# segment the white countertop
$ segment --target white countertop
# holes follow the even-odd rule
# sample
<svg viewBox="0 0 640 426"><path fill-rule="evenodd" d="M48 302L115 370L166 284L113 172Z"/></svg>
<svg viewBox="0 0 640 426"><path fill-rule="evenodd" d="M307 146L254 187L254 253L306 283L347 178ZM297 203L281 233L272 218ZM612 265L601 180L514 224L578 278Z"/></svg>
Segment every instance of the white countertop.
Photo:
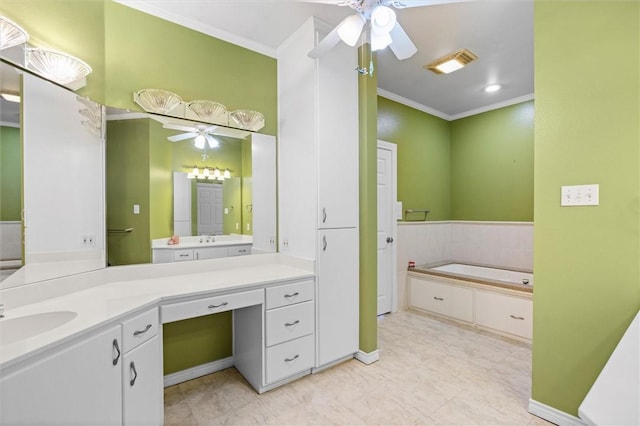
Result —
<svg viewBox="0 0 640 426"><path fill-rule="evenodd" d="M248 235L232 234L232 235L200 236L186 236L180 237L180 244L168 244L170 238L156 239L152 240L152 249L169 249L174 250L196 248L219 247L223 247L235 245L251 245L253 241L252 236ZM206 241L211 238L214 241Z"/></svg>
<svg viewBox="0 0 640 426"><path fill-rule="evenodd" d="M53 346L72 339L80 334L121 319L139 310L161 305L181 298L236 291L277 282L302 279L313 277L313 262L275 254L265 254L232 258L213 259L196 262L185 262L178 264L144 265L110 268L105 269L105 282L98 285L17 307L12 309L5 300L5 318L0 321L32 314L54 311L71 311L77 313L77 317L60 327L18 342L0 346L0 368L6 368ZM38 291L38 284L34 284L21 291ZM95 281L95 277L87 281Z"/></svg>

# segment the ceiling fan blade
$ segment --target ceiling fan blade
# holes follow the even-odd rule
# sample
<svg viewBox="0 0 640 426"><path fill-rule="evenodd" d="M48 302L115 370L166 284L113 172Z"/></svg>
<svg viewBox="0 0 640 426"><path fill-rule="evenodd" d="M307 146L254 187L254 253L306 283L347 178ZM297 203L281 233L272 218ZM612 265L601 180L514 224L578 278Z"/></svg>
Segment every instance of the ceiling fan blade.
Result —
<svg viewBox="0 0 640 426"><path fill-rule="evenodd" d="M167 139L172 142L176 142L187 139L192 138L193 138L198 135L198 133L190 132L189 133L185 133L168 137Z"/></svg>
<svg viewBox="0 0 640 426"><path fill-rule="evenodd" d="M193 132L198 130L193 127L186 126L175 124L169 123L165 123L162 128L177 130L188 132Z"/></svg>
<svg viewBox="0 0 640 426"><path fill-rule="evenodd" d="M341 41L340 37L338 33L338 29L342 23L326 35L322 40L320 40L316 47L309 52L308 56L313 59L317 59L325 54L334 47Z"/></svg>
<svg viewBox="0 0 640 426"><path fill-rule="evenodd" d="M417 48L411 40L400 24L396 22L396 24L390 32L390 35L392 39L392 42L389 46L395 55L399 60L403 60L407 59L411 57L417 52Z"/></svg>
<svg viewBox="0 0 640 426"><path fill-rule="evenodd" d="M399 9L417 7L437 5L444 4L465 2L474 1L476 0L403 0L405 1L397 0L393 0L386 3L387 4L394 7Z"/></svg>

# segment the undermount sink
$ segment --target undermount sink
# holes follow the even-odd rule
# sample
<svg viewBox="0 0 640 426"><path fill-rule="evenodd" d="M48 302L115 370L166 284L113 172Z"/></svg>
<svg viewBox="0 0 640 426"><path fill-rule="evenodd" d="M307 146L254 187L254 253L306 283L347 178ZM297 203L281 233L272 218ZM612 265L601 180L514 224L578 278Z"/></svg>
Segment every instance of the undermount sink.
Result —
<svg viewBox="0 0 640 426"><path fill-rule="evenodd" d="M77 312L67 311L53 311L12 318L4 318L0 319L0 345L5 345L30 338L54 329L63 325L74 319L77 316Z"/></svg>

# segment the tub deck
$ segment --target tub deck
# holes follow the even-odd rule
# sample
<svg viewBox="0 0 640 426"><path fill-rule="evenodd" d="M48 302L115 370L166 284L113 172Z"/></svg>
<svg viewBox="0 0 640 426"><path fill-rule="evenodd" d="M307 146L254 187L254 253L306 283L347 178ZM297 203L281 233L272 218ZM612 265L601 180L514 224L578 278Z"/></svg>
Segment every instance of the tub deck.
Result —
<svg viewBox="0 0 640 426"><path fill-rule="evenodd" d="M464 274L438 270L433 268L441 267L446 265L455 264L472 266L476 267L506 270L505 268L500 268L484 265L452 261L447 262L442 262L434 264L421 265L407 269L409 272L434 276L439 277L459 280L471 283L476 283L496 287L519 291L527 293L533 293L533 285L511 282ZM508 269L508 271L517 272L528 274L532 274L532 271L522 270Z"/></svg>

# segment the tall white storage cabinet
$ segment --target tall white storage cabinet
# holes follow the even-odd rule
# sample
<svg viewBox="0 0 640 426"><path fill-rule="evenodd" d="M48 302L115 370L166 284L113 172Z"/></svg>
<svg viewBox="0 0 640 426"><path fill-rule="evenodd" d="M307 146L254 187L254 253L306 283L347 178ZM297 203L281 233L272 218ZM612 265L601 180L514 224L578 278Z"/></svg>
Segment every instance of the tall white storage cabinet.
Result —
<svg viewBox="0 0 640 426"><path fill-rule="evenodd" d="M358 351L359 323L358 147L359 141L357 71L356 50L341 43L321 58L313 60L306 55L331 28L315 18L311 18L278 48L279 150L279 248L282 253L316 260L317 291L316 304L316 367L322 367L352 356Z"/></svg>

